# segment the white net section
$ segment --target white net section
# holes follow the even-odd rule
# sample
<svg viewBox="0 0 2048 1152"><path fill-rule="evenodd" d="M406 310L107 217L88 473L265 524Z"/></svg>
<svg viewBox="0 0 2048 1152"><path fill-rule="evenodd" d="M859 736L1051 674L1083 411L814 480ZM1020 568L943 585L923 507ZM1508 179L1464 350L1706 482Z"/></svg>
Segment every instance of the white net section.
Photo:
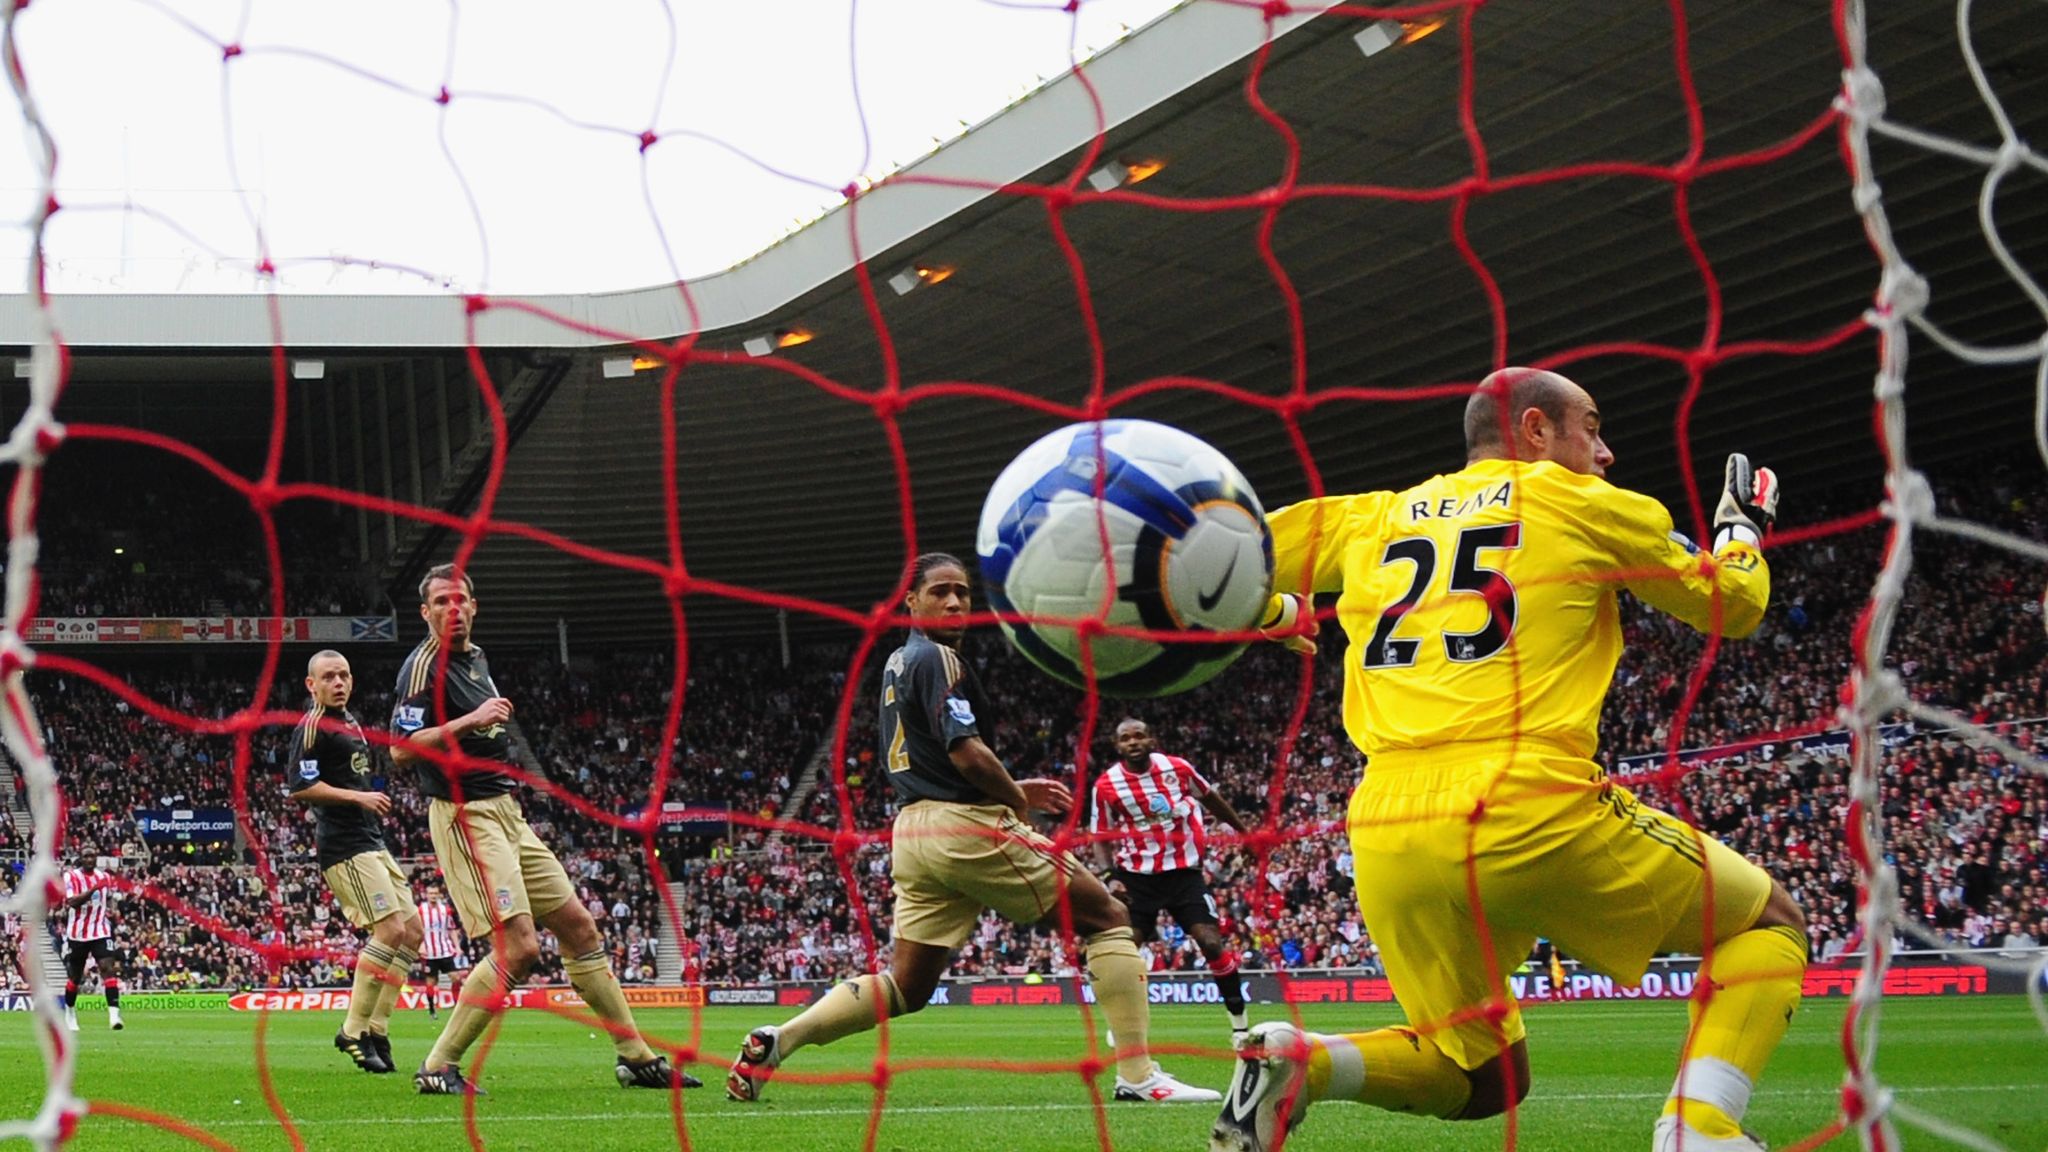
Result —
<svg viewBox="0 0 2048 1152"><path fill-rule="evenodd" d="M1963 361L1977 365L2031 365L2036 389L2035 436L2048 463L2048 299L2036 277L2015 258L1999 230L1996 211L2000 185L2022 166L2048 174L2048 159L2024 144L1980 61L1972 33L1971 0L1957 0L1956 46L2000 138L1997 148L1984 148L1934 135L1887 118L1883 84L1867 60L1865 5L1853 0L1842 9L1841 35L1847 57L1841 109L1855 202L1883 271L1868 322L1880 335L1880 366L1875 381L1889 497L1885 509L1895 528L1859 634L1861 645L1843 718L1855 735L1849 836L1865 892L1860 914L1865 959L1847 1042L1843 1119L1871 1152L1902 1148L1899 1121L1971 1149L2004 1149L2008 1146L1967 1124L1897 1099L1880 1077L1878 1059L1884 978L1900 936L1938 947L1950 941L1902 907L1896 873L1886 861L1883 825L1884 750L1876 729L1886 718L1901 712L1938 729L1949 729L2034 774L2048 774L2048 763L1967 717L1916 701L1887 661L1887 650L1906 595L1916 532L1948 533L2048 562L2048 546L1938 512L1935 490L1908 457L1909 336L1916 331ZM1977 203L1984 241L2011 283L2042 315L2042 334L2029 344L1981 348L1944 332L1926 313L1939 288L1916 271L1896 243L1870 147L1876 134L1986 169ZM2033 1009L2048 1030L2048 1003L2043 994L2048 955L2036 961L1987 958L1985 964L2026 971Z"/></svg>

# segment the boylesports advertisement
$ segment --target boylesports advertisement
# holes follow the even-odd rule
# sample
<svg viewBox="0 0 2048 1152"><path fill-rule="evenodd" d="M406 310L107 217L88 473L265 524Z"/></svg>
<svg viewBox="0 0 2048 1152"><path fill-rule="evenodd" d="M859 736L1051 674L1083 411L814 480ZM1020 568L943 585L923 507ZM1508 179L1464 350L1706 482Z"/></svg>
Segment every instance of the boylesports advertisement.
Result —
<svg viewBox="0 0 2048 1152"><path fill-rule="evenodd" d="M198 808L194 809L134 809L133 816L137 829L144 840L151 843L166 843L187 841L216 842L233 840L236 836L235 815L231 809L217 808Z"/></svg>

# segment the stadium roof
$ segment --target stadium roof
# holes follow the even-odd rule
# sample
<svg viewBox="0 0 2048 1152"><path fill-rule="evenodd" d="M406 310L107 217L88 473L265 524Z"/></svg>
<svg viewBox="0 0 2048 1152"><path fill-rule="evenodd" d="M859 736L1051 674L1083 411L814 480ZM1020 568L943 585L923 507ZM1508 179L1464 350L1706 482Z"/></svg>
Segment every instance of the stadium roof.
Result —
<svg viewBox="0 0 2048 1152"><path fill-rule="evenodd" d="M1301 414L1324 484L1335 490L1405 484L1460 462L1455 398L1399 399L1398 393L1477 379L1493 362L1495 330L1481 285L1452 243L1453 201L1314 196L1275 214L1271 249L1300 299L1308 386L1392 389L1394 399L1331 401ZM689 366L677 385L677 485L684 554L693 575L864 609L889 588L906 550L885 426L868 406L746 357ZM897 376L907 386L974 380L1067 406L1084 402L1096 369L1073 278L1038 198L928 185L879 187L856 204ZM1672 182L1638 176L1591 175L1473 197L1465 228L1504 298L1509 360L1524 363L1615 340L1698 348L1708 313L1707 289L1679 229ZM1086 276L1108 392L1163 378L1205 378L1267 397L1285 395L1296 367L1288 310L1259 249L1262 206L1202 213L1081 200L1060 215ZM1474 117L1495 179L1593 161L1676 164L1689 144L1667 8L1575 3L1485 6L1476 13ZM548 370L509 467L497 512L624 554L664 558L659 371L606 379L602 341L507 308L478 316L478 340ZM1715 171L1691 183L1686 206L1723 302L1721 341L1815 340L1852 323L1871 299L1877 275L1830 128L1773 163ZM1300 184L1449 189L1473 171L1457 111L1459 26L1367 57L1352 38L1367 22L1326 15L1285 19L1258 89L1300 143ZM1164 162L1142 191L1177 200L1253 193L1281 178L1287 139L1246 103L1244 58L1260 40L1257 14L1234 4L1196 3L1103 54L1089 68L1106 108L1105 158ZM263 298L63 297L58 317L79 358L63 416L92 419L101 403L140 423L159 405L181 404L195 432L217 440L263 434L271 342ZM1759 356L1716 364L1690 414L1689 445L1706 472L1738 448L1786 473L1789 522L1806 518L1802 494L1849 484L1874 503L1879 473L1868 417L1875 342L1866 332L1812 357ZM1690 57L1709 161L1769 148L1816 124L1840 87L1840 60L1824 10L1748 1L1690 13ZM737 352L745 339L799 328L815 337L778 355L860 393L882 388L889 363L853 275L844 209L739 269L692 285L707 348ZM1901 247L1934 285L1933 319L1984 345L2038 339L2043 318L1990 259L1976 216L1981 167L1879 139L1876 160ZM574 642L665 641L670 626L656 579L602 568L520 541L492 541L475 564L492 636L545 643L565 617ZM899 414L921 546L968 550L985 487L1013 453L1061 417L962 393L921 396ZM460 372L460 300L279 297L290 351L328 356L331 370L424 356ZM1919 340L1911 367L1912 445L1922 461L1957 460L2030 436L2032 368L1968 369ZM1951 12L1885 9L1869 37L1895 120L1994 147L1992 123L1957 56ZM1614 478L1683 506L1674 441L1686 378L1682 363L1611 353L1574 360L1568 369L1600 398L1621 461ZM1077 83L1066 78L934 155L915 174L1048 184L1066 177L1091 132ZM1183 388L1128 399L1116 412L1176 422L1232 453L1272 506L1306 493L1307 474L1272 411ZM1990 79L2024 136L2048 137L2048 29L2024 0L1976 5L1975 34ZM689 328L673 288L534 303L595 328L665 339ZM2026 168L2007 176L1995 213L2022 265L2048 268L2048 181ZM692 635L769 634L766 612L699 596L688 602ZM913 264L953 274L899 297L881 282ZM0 307L0 342L24 343L27 317L18 297Z"/></svg>

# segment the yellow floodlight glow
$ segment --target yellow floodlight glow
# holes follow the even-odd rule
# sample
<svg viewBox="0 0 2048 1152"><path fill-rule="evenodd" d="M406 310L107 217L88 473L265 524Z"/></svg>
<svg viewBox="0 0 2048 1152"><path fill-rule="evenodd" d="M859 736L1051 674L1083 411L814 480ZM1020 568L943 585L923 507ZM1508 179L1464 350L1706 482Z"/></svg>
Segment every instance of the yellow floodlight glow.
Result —
<svg viewBox="0 0 2048 1152"><path fill-rule="evenodd" d="M1401 22L1403 33L1398 42L1402 44L1410 44L1427 37L1445 26L1449 17L1439 15L1419 20Z"/></svg>
<svg viewBox="0 0 2048 1152"><path fill-rule="evenodd" d="M775 343L777 348L787 348L809 343L815 338L814 334L807 330L799 328L793 328L777 331Z"/></svg>
<svg viewBox="0 0 2048 1152"><path fill-rule="evenodd" d="M1141 183L1155 175L1166 166L1162 160L1152 159L1130 161L1126 166L1127 172L1124 182L1126 186Z"/></svg>
<svg viewBox="0 0 2048 1152"><path fill-rule="evenodd" d="M926 284L938 284L948 279L954 274L955 269L949 266L918 266L915 271L919 280Z"/></svg>
<svg viewBox="0 0 2048 1152"><path fill-rule="evenodd" d="M632 358L632 368L635 372L662 368L666 366L666 360L649 356L642 355Z"/></svg>

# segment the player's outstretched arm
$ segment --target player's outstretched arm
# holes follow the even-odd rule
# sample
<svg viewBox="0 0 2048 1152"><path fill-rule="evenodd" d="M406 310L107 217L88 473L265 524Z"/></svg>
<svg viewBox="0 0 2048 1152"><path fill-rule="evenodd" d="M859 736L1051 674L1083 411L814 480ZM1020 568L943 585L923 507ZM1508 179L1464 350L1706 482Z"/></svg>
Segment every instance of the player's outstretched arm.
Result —
<svg viewBox="0 0 2048 1152"><path fill-rule="evenodd" d="M405 736L405 740L389 746L394 766L407 767L423 757L409 744L450 749L466 734L477 729L508 722L513 714L512 702L502 697L493 697L471 712L438 726L408 728L401 722L394 722L394 729ZM406 710L401 704L400 714Z"/></svg>
<svg viewBox="0 0 2048 1152"><path fill-rule="evenodd" d="M379 816L388 814L391 804L389 797L381 792L337 788L322 781L317 781L290 792L291 798L301 803L325 806L360 806Z"/></svg>
<svg viewBox="0 0 2048 1152"><path fill-rule="evenodd" d="M1313 594L1343 591L1344 554L1384 519L1383 512L1396 495L1387 491L1352 495L1330 496L1298 502L1271 513L1267 518L1272 537L1274 561L1272 597L1259 623L1260 632L1293 651L1311 655L1316 651Z"/></svg>
<svg viewBox="0 0 2048 1152"><path fill-rule="evenodd" d="M1759 546L1764 532L1774 520L1778 502L1778 481L1769 469L1753 469L1744 455L1734 454L1727 461L1721 498L1716 510L1714 548L1711 557L1703 557L1692 543L1674 532L1670 512L1654 499L1601 484L1608 508L1596 510L1592 522L1603 526L1621 569L1625 586L1643 600L1704 632L1717 631L1731 638L1744 638L1756 631L1769 600L1769 570Z"/></svg>
<svg viewBox="0 0 2048 1152"><path fill-rule="evenodd" d="M1027 819L1031 802L993 751L977 736L967 736L953 741L948 752L950 761L964 778L992 800L1012 808L1021 819Z"/></svg>
<svg viewBox="0 0 2048 1152"><path fill-rule="evenodd" d="M1318 650L1315 634L1314 607L1311 599L1290 593L1274 593L1259 623L1259 631L1269 640L1279 643L1288 650L1304 655L1314 655Z"/></svg>
<svg viewBox="0 0 2048 1152"><path fill-rule="evenodd" d="M1212 788L1200 795L1200 802L1212 817L1222 821L1241 834L1248 833L1253 830L1254 825L1248 822L1221 793Z"/></svg>

